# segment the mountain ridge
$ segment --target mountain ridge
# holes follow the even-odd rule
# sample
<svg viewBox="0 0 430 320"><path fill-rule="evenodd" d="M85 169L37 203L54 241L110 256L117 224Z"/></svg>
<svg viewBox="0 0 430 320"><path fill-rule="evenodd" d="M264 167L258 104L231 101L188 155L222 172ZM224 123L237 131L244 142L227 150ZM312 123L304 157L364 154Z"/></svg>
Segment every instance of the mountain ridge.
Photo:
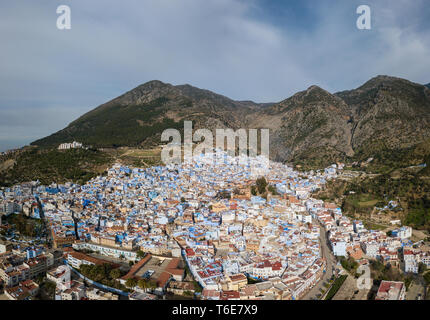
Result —
<svg viewBox="0 0 430 320"><path fill-rule="evenodd" d="M257 128L269 128L271 132L271 156L278 161L297 162L314 162L319 166L335 161L344 161L348 159L364 159L380 152L400 150L411 147L430 138L430 89L422 85L399 78L380 75L369 80L355 89L338 92L333 94L315 85L294 94L288 98L276 103L258 103L251 101L236 101L225 96L189 85L174 85L156 80L149 81L93 109L72 122L65 128L47 137L34 141L32 145L51 147L70 140L76 140L95 147L109 147L128 146L145 147L159 145L161 133L164 129L171 128L182 129L184 119L193 121L194 128L207 128L211 130L218 128Z"/></svg>

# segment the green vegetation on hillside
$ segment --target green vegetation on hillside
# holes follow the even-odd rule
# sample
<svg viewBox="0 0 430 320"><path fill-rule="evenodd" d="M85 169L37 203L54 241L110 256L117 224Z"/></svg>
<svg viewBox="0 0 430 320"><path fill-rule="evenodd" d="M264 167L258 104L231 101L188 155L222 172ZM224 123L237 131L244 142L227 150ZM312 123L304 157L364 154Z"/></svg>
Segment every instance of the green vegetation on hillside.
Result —
<svg viewBox="0 0 430 320"><path fill-rule="evenodd" d="M354 258L350 257L347 259L345 257L341 257L340 260L340 262L343 268L349 272L350 274L355 275L356 272L359 265L358 263Z"/></svg>
<svg viewBox="0 0 430 320"><path fill-rule="evenodd" d="M67 128L45 138L36 141L32 143L33 145L44 146L55 146L64 142L78 141L86 145L97 147L140 146L146 139L160 133L169 128L181 128L180 124L164 116L163 105L169 100L166 98L159 98L150 102L142 104L131 104L126 106L114 105L107 107L99 107L88 113L70 124Z"/></svg>
<svg viewBox="0 0 430 320"><path fill-rule="evenodd" d="M78 149L62 150L33 148L19 154L16 159L16 164L10 169L0 173L0 186L8 186L22 182L39 180L43 184L48 185L55 182L75 181L73 182L83 183L97 175L97 167L102 166L106 166L112 162L112 158L107 154L103 152L94 150Z"/></svg>
<svg viewBox="0 0 430 320"><path fill-rule="evenodd" d="M338 152L334 147L327 146L324 148L309 148L301 152L301 154L294 159L293 164L300 166L295 168L300 171L306 171L322 169L327 167L337 162L345 162L347 159L346 155L339 154L339 150Z"/></svg>
<svg viewBox="0 0 430 320"><path fill-rule="evenodd" d="M399 178L394 178L389 175L380 175L373 178L367 178L361 181L349 183L344 192L345 197L341 208L346 212L351 213L370 213L376 205L380 207L387 204L391 200L399 200L406 204L404 209L407 213L404 219L403 223L418 229L425 229L430 230L430 181L423 179L416 175L404 175Z"/></svg>
<svg viewBox="0 0 430 320"><path fill-rule="evenodd" d="M415 166L426 163L430 165L430 139L414 146L398 149L391 149L382 142L375 142L369 145L364 146L358 150L356 152L353 158L349 159L349 162L358 161L365 161L370 158L374 159L360 169L366 172L373 173L378 173L385 174L390 173L400 168L406 168L411 166ZM421 169L420 175L423 175L429 169Z"/></svg>
<svg viewBox="0 0 430 320"><path fill-rule="evenodd" d="M11 226L13 226L20 235L28 236L29 237L42 236L45 230L44 223L41 219L35 219L27 217L23 214L13 214L3 218L3 223L7 223Z"/></svg>
<svg viewBox="0 0 430 320"><path fill-rule="evenodd" d="M267 183L266 179L263 177L261 177L257 179L256 182L257 189L260 194L262 194L266 191Z"/></svg>
<svg viewBox="0 0 430 320"><path fill-rule="evenodd" d="M375 207L382 208L388 205L389 201L393 200L398 203L397 207L391 208L391 211L399 213L402 218L405 225L409 225L417 229L425 229L430 231L430 180L422 177L419 172L414 174L402 173L394 177L388 174L381 174L374 177L368 176L363 179L357 178L350 181L334 180L327 183L324 191L320 192L319 197L325 200L333 201L337 201L345 213L354 216L357 214L369 214L373 211ZM379 229L377 225L371 226Z"/></svg>

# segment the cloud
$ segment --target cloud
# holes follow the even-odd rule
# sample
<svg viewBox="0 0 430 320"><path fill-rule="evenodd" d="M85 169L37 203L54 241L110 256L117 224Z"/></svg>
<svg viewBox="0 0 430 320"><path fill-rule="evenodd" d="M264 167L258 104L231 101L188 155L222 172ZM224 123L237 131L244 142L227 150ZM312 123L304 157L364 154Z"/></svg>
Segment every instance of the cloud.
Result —
<svg viewBox="0 0 430 320"><path fill-rule="evenodd" d="M355 23L357 16L355 10L362 1L318 1L304 0L293 4L286 1L252 0L131 0L120 2L111 0L97 1L71 0L42 2L25 0L0 3L0 38L2 42L0 84L0 150L5 148L3 141L17 137L29 142L60 129L79 115L146 81L156 79L175 84L187 83L223 94L234 99L251 99L262 102L279 101L315 83L332 92L356 87L377 74L386 74L403 77L418 82L427 83L430 66L429 9L424 0L416 0L413 6L407 1L367 0L372 10L373 28L369 31L356 30ZM67 3L72 9L72 30L62 31L56 29L56 6ZM26 117L40 122L39 126L21 125Z"/></svg>

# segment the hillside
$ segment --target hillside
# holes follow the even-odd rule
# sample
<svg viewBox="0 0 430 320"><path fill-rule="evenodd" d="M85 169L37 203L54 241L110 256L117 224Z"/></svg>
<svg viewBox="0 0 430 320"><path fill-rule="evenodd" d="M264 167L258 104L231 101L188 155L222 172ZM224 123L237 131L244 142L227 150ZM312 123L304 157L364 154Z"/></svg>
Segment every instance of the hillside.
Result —
<svg viewBox="0 0 430 320"><path fill-rule="evenodd" d="M355 152L355 156L363 158L384 150L395 150L409 148L417 143L430 138L430 91L423 86L401 79L383 76L379 76L367 82L362 86L354 90L337 93L349 106L352 113L352 125L351 146Z"/></svg>
<svg viewBox="0 0 430 320"><path fill-rule="evenodd" d="M94 109L72 122L64 129L32 143L32 147L0 159L0 184L4 186L20 182L39 179L42 183L59 182L72 180L83 183L96 174L100 174L115 161L136 166L158 165L160 156L161 132L167 128L183 129L183 120L192 120L195 128L269 128L271 159L298 165L303 170L325 167L337 161L344 161L349 169L373 174L365 176L364 180L343 182L338 186L328 186L325 196L339 203L348 214L357 215L370 222L390 216L380 215L372 216L376 206L386 206L390 200L400 200L399 211L390 213L392 218L401 218L406 223L418 228L430 229L429 193L430 161L430 88L402 79L379 75L355 89L332 94L317 86L312 86L280 102L264 104L247 101L235 101L224 96L188 85L175 86L158 81L150 81ZM93 147L88 150L56 151L58 144L74 140Z"/></svg>
<svg viewBox="0 0 430 320"><path fill-rule="evenodd" d="M117 147L124 146L144 148L159 146L161 133L166 128L183 128L183 120L192 120L195 128L267 128L271 129L271 159L301 164L305 167L322 167L337 161L364 161L371 157L375 158L374 166L382 166L388 161L392 164L400 161L402 165L413 165L425 159L428 154L420 155L415 149L418 144L430 139L430 90L424 86L402 79L385 76L377 76L356 89L332 94L317 86L313 86L278 103L261 104L250 101L235 101L224 96L188 85L175 86L158 81L150 81L98 107L77 119L64 129L45 138L36 141L31 144L43 147L54 147L61 143L75 140L94 147Z"/></svg>
<svg viewBox="0 0 430 320"><path fill-rule="evenodd" d="M350 112L347 104L339 98L316 86L312 86L306 90L298 93L289 98L263 110L252 116L254 118L250 122L250 127L265 128L271 128L271 150L273 158L280 161L293 161L297 163L311 163L318 166L323 166L336 160L345 158L354 154L349 144L351 128L350 119Z"/></svg>
<svg viewBox="0 0 430 320"><path fill-rule="evenodd" d="M29 148L15 155L14 165L7 170L0 171L0 186L8 186L22 182L39 180L43 184L48 185L54 182L59 182L74 181L79 183L83 183L98 174L102 173L108 165L112 164L112 157L105 153L97 150L74 149L62 151L54 149Z"/></svg>
<svg viewBox="0 0 430 320"><path fill-rule="evenodd" d="M151 81L136 88L90 111L71 123L64 129L45 138L36 141L31 144L44 147L49 146L56 146L62 142L75 140L94 147L116 147L123 146L146 147L160 144L161 133L168 128L183 128L183 120L192 120L197 127L214 128L223 127L240 128L243 124L242 119L245 114L250 112L259 106L252 102L238 102L214 93L187 85L175 86L157 81Z"/></svg>

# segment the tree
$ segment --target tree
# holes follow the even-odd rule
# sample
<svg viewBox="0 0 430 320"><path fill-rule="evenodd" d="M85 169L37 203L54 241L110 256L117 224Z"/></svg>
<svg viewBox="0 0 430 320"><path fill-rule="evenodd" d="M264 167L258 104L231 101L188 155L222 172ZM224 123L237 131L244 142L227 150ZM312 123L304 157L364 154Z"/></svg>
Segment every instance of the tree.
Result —
<svg viewBox="0 0 430 320"><path fill-rule="evenodd" d="M342 267L352 274L354 274L357 269L359 265L352 257L349 257L347 260L345 257L341 257L340 260Z"/></svg>
<svg viewBox="0 0 430 320"><path fill-rule="evenodd" d="M251 194L254 196L258 195L257 194L257 188L254 184L252 187L251 185Z"/></svg>
<svg viewBox="0 0 430 320"><path fill-rule="evenodd" d="M152 289L156 289L157 287L157 282L154 280L149 280L148 283L148 288Z"/></svg>
<svg viewBox="0 0 430 320"><path fill-rule="evenodd" d="M256 180L256 182L257 188L259 193L262 194L266 191L267 183L266 179L263 177L261 177Z"/></svg>
<svg viewBox="0 0 430 320"><path fill-rule="evenodd" d="M146 279L141 279L139 280L138 281L138 285L143 291L144 289L145 293L148 287L148 283Z"/></svg>
<svg viewBox="0 0 430 320"><path fill-rule="evenodd" d="M125 284L128 288L134 288L136 285L137 287L137 283L136 279L132 278L131 278L127 279L127 280Z"/></svg>
<svg viewBox="0 0 430 320"><path fill-rule="evenodd" d="M197 281L193 281L194 287L195 292L199 292L198 293L202 292L202 288Z"/></svg>
<svg viewBox="0 0 430 320"><path fill-rule="evenodd" d="M418 266L418 270L420 274L425 272L427 270L427 266L422 262L420 262Z"/></svg>
<svg viewBox="0 0 430 320"><path fill-rule="evenodd" d="M278 193L275 187L271 185L268 186L268 191L272 193L274 195L278 195Z"/></svg>
<svg viewBox="0 0 430 320"><path fill-rule="evenodd" d="M121 270L120 272L119 268L117 268L110 271L110 277L113 279L118 279L121 275Z"/></svg>
<svg viewBox="0 0 430 320"><path fill-rule="evenodd" d="M145 253L143 252L144 251L138 250L136 253L137 258L142 259L144 256L145 258Z"/></svg>
<svg viewBox="0 0 430 320"><path fill-rule="evenodd" d="M427 285L429 285L430 283L430 272L427 272L423 277Z"/></svg>

